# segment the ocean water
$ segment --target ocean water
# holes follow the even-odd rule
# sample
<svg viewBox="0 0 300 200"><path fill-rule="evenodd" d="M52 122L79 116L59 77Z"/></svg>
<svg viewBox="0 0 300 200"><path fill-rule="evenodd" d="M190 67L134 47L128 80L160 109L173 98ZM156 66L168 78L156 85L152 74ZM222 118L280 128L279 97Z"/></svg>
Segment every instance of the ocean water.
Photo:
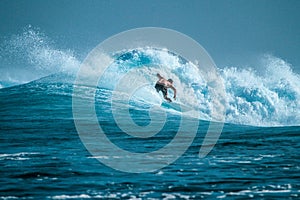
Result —
<svg viewBox="0 0 300 200"><path fill-rule="evenodd" d="M28 30L21 35L13 37L4 47L17 57L19 53L28 65L20 73L15 69L2 76L0 95L0 173L0 199L149 199L215 199L219 198L238 199L298 199L300 195L300 163L299 159L300 129L300 76L292 71L292 66L281 59L270 55L264 56L263 62L264 72L258 72L251 68L241 68L229 67L218 70L225 87L227 101L224 125L220 137L209 154L203 158L199 158L199 152L212 119L212 104L210 91L205 80L194 65L166 49L145 48L125 50L112 55L114 62L99 81L97 86L73 84L80 62L70 51L57 50L47 43L44 36L33 30ZM145 156L146 160L129 161L135 158L124 156L113 149L105 149L99 141L84 140L77 127L73 107L76 99L84 104L92 102L98 124L112 143L124 150ZM189 108L181 110L165 104L161 95L156 93L154 86L157 72L167 75L173 79L178 90L177 102ZM156 154L154 159L146 153L157 151L172 143L182 124L182 119L187 127L193 127L192 123L197 122L197 127L193 137L186 128L183 135L174 145L174 151L187 141L191 141L184 152L170 162L168 158L169 154ZM115 90L117 82L132 69L136 69L132 82L142 77L147 80L147 85L138 88L128 101L127 94ZM100 148L96 154L88 148L87 141ZM139 129L133 133L126 132L126 128L131 129L134 123ZM87 122L86 129L93 132L88 118L80 119ZM141 173L141 165L153 170ZM195 93L196 101L190 101L190 92ZM134 137L134 134L144 136L149 133L154 133L149 137ZM116 160L113 168L106 163L112 160ZM188 111L199 108L197 116ZM158 163L164 163L163 167L156 167ZM162 114L166 118L161 125ZM120 114L120 118L116 120L116 114ZM157 124L162 126L157 131ZM119 169L127 169L129 173ZM7 65L9 60L3 60ZM131 86L128 81L125 85Z"/></svg>

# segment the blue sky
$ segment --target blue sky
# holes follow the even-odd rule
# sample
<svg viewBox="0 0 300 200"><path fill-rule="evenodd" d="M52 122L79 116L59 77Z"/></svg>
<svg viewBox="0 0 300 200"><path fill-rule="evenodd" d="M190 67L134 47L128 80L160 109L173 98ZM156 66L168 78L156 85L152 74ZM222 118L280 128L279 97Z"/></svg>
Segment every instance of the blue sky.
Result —
<svg viewBox="0 0 300 200"><path fill-rule="evenodd" d="M237 66L254 65L256 56L267 53L277 56L289 62L298 71L300 67L300 23L300 1L296 0L221 0L201 1L155 0L151 1L139 0L88 1L74 0L28 0L24 1L14 0L0 0L0 39L3 40L11 35L20 33L28 24L38 28L62 48L71 48L79 54L84 55L103 40L115 34L132 28L152 26L170 28L181 32L191 37L200 43L210 54L218 66Z"/></svg>

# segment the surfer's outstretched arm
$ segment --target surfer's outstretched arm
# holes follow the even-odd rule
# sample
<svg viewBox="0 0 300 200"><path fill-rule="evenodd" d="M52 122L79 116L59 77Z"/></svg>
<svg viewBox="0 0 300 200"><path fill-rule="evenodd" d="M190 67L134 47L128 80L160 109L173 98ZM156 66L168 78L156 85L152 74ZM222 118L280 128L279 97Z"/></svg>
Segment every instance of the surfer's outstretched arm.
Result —
<svg viewBox="0 0 300 200"><path fill-rule="evenodd" d="M173 97L176 101L176 88L174 86L170 86L170 88L174 91L174 95Z"/></svg>

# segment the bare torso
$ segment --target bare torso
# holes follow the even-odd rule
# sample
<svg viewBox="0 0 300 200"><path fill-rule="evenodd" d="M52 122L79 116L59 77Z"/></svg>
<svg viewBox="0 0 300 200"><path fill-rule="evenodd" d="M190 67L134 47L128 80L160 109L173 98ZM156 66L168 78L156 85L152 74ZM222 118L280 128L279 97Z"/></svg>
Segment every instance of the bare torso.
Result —
<svg viewBox="0 0 300 200"><path fill-rule="evenodd" d="M163 79L158 80L157 83L166 87L166 88L170 88L172 86L172 82L171 84L168 80L161 78Z"/></svg>

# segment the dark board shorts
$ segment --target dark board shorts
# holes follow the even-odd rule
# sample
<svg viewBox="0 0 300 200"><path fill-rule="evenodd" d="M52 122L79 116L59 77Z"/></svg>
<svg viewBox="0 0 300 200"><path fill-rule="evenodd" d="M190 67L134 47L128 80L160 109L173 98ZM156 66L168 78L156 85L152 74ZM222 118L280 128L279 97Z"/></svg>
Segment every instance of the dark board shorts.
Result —
<svg viewBox="0 0 300 200"><path fill-rule="evenodd" d="M164 87L166 86L156 83L155 88L157 92L162 91L163 95L166 96L167 94L167 88Z"/></svg>

